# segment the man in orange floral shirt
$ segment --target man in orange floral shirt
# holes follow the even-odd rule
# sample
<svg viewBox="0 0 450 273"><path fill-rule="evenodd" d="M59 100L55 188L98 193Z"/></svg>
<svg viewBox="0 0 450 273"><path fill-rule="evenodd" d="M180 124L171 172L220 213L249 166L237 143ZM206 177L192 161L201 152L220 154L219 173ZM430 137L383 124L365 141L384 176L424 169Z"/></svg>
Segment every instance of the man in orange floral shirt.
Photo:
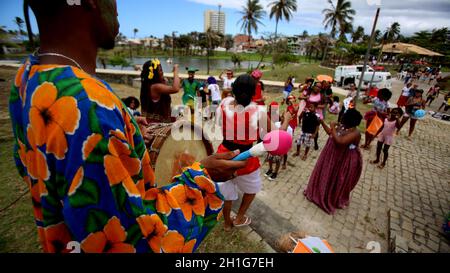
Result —
<svg viewBox="0 0 450 273"><path fill-rule="evenodd" d="M212 156L184 170L182 174L173 179L174 184L157 189L143 137L147 132L139 125L145 125L145 120L135 120L106 83L95 77L97 48L112 49L119 27L115 0L82 0L80 6L72 6L61 0L26 0L25 4L30 6L36 16L40 32L41 48L24 63L17 73L10 97L10 111L15 139L14 159L20 174L30 187L39 238L45 252L70 252L69 242L79 243L81 252L91 253L106 252L153 252L158 253L193 252L215 225L219 214L223 207L223 198L214 181L224 181L232 177L235 171L245 166L245 162L230 161L238 152Z"/></svg>

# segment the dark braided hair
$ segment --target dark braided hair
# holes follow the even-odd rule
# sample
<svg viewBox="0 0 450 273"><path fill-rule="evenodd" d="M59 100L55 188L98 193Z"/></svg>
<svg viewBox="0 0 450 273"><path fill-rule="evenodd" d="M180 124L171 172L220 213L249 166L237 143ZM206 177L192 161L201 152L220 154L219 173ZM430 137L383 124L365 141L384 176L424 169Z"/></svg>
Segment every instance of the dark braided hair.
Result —
<svg viewBox="0 0 450 273"><path fill-rule="evenodd" d="M158 59L154 59L146 62L143 66L141 74L141 89L140 100L142 105L142 109L147 109L149 100L151 99L150 89L153 84L164 83L164 79L160 77L160 70L162 73L162 67Z"/></svg>

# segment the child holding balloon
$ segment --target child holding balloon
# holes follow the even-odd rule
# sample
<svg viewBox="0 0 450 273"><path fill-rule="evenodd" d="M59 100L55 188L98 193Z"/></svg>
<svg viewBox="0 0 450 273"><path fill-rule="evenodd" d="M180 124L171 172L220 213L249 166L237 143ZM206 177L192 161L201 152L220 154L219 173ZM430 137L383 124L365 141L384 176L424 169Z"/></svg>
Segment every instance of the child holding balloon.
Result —
<svg viewBox="0 0 450 273"><path fill-rule="evenodd" d="M370 161L371 164L380 164L381 153L383 150L383 162L377 168L383 169L385 166L389 155L389 151L390 147L394 144L395 133L396 129L400 128L400 118L403 114L403 110L400 108L395 108L390 111L389 117L385 119L383 126L380 130L376 136L378 139L376 154L376 160Z"/></svg>
<svg viewBox="0 0 450 273"><path fill-rule="evenodd" d="M267 161L269 164L269 170L264 175L271 181L275 181L279 173L281 167L281 163L283 160L283 170L286 169L287 155L273 155L269 153L267 156ZM287 131L292 137L294 130L290 129L291 127L292 120L296 119L296 113L292 113L292 112L288 110L279 122L275 122L274 127L280 130ZM269 105L268 112L269 118L273 121L278 120L279 114L279 103L273 102Z"/></svg>
<svg viewBox="0 0 450 273"><path fill-rule="evenodd" d="M413 133L418 119L423 118L416 114L419 110L424 110L427 102L423 99L423 95L424 91L420 89L417 90L415 90L415 92L414 96L409 98L407 103L406 106L406 116L404 116L399 129L397 130L397 134L400 132L401 128L405 125L408 120L410 120L410 126L408 138L410 140ZM423 112L421 111L418 113Z"/></svg>

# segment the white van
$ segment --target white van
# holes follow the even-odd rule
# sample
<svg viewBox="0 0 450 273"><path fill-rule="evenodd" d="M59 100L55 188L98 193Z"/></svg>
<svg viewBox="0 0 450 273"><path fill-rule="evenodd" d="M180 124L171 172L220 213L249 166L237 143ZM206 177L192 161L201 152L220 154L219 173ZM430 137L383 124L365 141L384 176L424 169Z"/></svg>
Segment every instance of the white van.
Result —
<svg viewBox="0 0 450 273"><path fill-rule="evenodd" d="M335 70L335 75L334 79L337 85L340 86L344 86L353 83L355 83L355 79L356 79L355 75L362 72L364 66L362 65L354 65L350 66L338 66ZM366 71L366 73L375 71L369 66L367 66Z"/></svg>
<svg viewBox="0 0 450 273"><path fill-rule="evenodd" d="M379 89L388 88L386 89L391 89L392 87L392 76L390 72L375 72L374 76L372 71L368 73L365 73L364 78L362 84L362 89L367 90L372 79L373 76L373 79L372 86L376 86ZM356 86L358 86L360 82L361 73L358 74L354 74L356 80L355 81Z"/></svg>

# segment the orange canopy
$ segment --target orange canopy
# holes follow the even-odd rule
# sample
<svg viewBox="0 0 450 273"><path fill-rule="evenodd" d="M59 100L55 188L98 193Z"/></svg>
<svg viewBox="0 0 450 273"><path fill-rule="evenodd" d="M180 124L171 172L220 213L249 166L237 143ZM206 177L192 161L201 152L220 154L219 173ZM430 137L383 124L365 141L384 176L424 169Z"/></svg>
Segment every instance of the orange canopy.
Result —
<svg viewBox="0 0 450 273"><path fill-rule="evenodd" d="M332 77L327 75L319 75L318 77L317 75L317 80L321 82L324 81L326 81L332 83L334 81Z"/></svg>

